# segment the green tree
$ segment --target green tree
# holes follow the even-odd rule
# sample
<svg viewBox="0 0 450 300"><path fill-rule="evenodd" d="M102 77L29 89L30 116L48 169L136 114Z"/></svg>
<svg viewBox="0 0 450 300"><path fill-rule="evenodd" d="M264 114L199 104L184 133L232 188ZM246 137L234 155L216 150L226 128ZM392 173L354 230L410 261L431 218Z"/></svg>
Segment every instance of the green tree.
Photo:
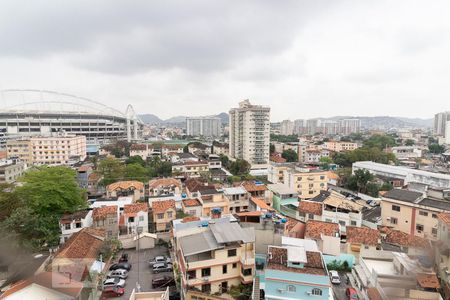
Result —
<svg viewBox="0 0 450 300"><path fill-rule="evenodd" d="M158 157L153 157L148 163L149 173L150 177L170 177L172 174L172 163L170 162L163 161Z"/></svg>
<svg viewBox="0 0 450 300"><path fill-rule="evenodd" d="M435 154L440 154L445 152L445 146L434 143L435 144L430 144L428 148L429 148L429 152Z"/></svg>
<svg viewBox="0 0 450 300"><path fill-rule="evenodd" d="M298 161L298 155L295 151L291 149L286 149L288 150L284 150L281 155L287 162L294 162Z"/></svg>
<svg viewBox="0 0 450 300"><path fill-rule="evenodd" d="M375 148L384 149L387 147L392 147L396 145L395 139L393 136L389 135L379 135L377 134L372 136L368 139L363 142L364 146L370 148Z"/></svg>
<svg viewBox="0 0 450 300"><path fill-rule="evenodd" d="M117 159L108 157L108 158L101 160L99 164L97 169L97 173L101 176L103 185L106 186L110 184L121 180L124 176L125 167L123 163L118 160Z"/></svg>
<svg viewBox="0 0 450 300"><path fill-rule="evenodd" d="M229 171L234 175L242 175L247 174L250 170L250 165L246 160L242 159L236 159L236 160L230 163Z"/></svg>
<svg viewBox="0 0 450 300"><path fill-rule="evenodd" d="M353 175L349 177L347 185L349 189L363 193L367 193L367 185L370 181L374 179L374 177L370 172L366 170L359 169L354 172L354 175Z"/></svg>
<svg viewBox="0 0 450 300"><path fill-rule="evenodd" d="M132 156L128 158L125 162L127 165L132 164L138 164L144 167L145 167L146 163L142 158L141 156L137 155L136 156Z"/></svg>
<svg viewBox="0 0 450 300"><path fill-rule="evenodd" d="M225 154L220 154L220 157L219 155L221 163L224 168L228 168L229 166L230 161L228 157L229 156L223 155Z"/></svg>
<svg viewBox="0 0 450 300"><path fill-rule="evenodd" d="M406 147L407 146L411 146L415 145L415 141L411 139L407 139L405 142Z"/></svg>
<svg viewBox="0 0 450 300"><path fill-rule="evenodd" d="M366 186L367 194L373 197L378 197L379 195L379 185L375 183L371 182L370 182L366 184Z"/></svg>
<svg viewBox="0 0 450 300"><path fill-rule="evenodd" d="M296 135L283 135L271 134L270 136L270 140L272 141L276 141L285 143L292 142L298 142L298 136Z"/></svg>
<svg viewBox="0 0 450 300"><path fill-rule="evenodd" d="M15 190L14 185L6 183L2 183L0 186L0 222L3 221L11 215L14 211L20 207L25 206L24 201L20 198Z"/></svg>
<svg viewBox="0 0 450 300"><path fill-rule="evenodd" d="M44 166L26 172L20 180L23 185L16 189L19 196L24 199L29 207L39 216L61 214L65 212L72 212L86 206L85 193L77 184L75 171L69 168L61 166L52 167Z"/></svg>
<svg viewBox="0 0 450 300"><path fill-rule="evenodd" d="M275 145L271 144L270 145L270 154L274 153L275 151Z"/></svg>
<svg viewBox="0 0 450 300"><path fill-rule="evenodd" d="M139 181L144 182L148 181L149 177L149 173L148 169L137 163L132 163L134 164L129 164L125 166L124 175L124 179L127 180L135 180Z"/></svg>
<svg viewBox="0 0 450 300"><path fill-rule="evenodd" d="M393 188L392 184L386 182L382 184L379 190L382 191L388 191L393 189Z"/></svg>

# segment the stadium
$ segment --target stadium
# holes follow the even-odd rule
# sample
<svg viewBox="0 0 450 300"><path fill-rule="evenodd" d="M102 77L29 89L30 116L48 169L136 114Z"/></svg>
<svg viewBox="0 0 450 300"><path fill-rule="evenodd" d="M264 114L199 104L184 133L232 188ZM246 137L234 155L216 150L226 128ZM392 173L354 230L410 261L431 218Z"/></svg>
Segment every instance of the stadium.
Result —
<svg viewBox="0 0 450 300"><path fill-rule="evenodd" d="M36 135L48 135L55 132L65 132L73 134L86 136L88 144L95 145L101 145L115 139L139 140L142 134L143 123L135 113L133 107L129 104L124 113L93 100L73 95L53 91L8 89L0 91L0 132L1 144L5 144L5 140Z"/></svg>

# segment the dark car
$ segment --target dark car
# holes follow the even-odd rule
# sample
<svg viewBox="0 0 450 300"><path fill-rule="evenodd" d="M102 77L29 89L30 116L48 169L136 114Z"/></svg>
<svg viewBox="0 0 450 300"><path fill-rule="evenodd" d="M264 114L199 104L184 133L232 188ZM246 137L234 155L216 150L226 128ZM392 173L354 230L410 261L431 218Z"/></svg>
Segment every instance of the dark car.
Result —
<svg viewBox="0 0 450 300"><path fill-rule="evenodd" d="M159 288L164 287L176 285L175 284L174 278L170 276L164 275L165 276L157 277L152 279L152 287L155 288Z"/></svg>
<svg viewBox="0 0 450 300"><path fill-rule="evenodd" d="M127 253L123 253L120 258L119 261L119 263L124 262L128 262L128 255Z"/></svg>
<svg viewBox="0 0 450 300"><path fill-rule="evenodd" d="M109 298L118 297L122 296L124 293L124 288L116 286L107 286L109 287L105 287L101 295L101 299Z"/></svg>
<svg viewBox="0 0 450 300"><path fill-rule="evenodd" d="M112 270L123 269L129 271L131 269L132 265L126 262L118 262L120 263L116 263L110 266L109 270L112 271Z"/></svg>

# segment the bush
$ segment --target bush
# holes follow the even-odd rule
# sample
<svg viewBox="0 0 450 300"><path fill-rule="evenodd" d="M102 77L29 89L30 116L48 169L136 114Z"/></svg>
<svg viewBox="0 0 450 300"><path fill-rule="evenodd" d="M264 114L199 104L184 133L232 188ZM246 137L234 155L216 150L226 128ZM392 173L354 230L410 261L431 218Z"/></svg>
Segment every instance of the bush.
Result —
<svg viewBox="0 0 450 300"><path fill-rule="evenodd" d="M351 272L351 269L347 261L339 262L336 260L334 260L326 265L329 271L332 270L334 270L340 272Z"/></svg>

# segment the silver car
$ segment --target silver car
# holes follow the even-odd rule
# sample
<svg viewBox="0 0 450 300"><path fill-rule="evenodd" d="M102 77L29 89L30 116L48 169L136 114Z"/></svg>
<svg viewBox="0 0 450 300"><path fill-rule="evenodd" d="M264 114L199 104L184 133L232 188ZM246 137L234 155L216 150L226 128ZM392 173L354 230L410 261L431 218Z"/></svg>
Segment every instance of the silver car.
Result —
<svg viewBox="0 0 450 300"><path fill-rule="evenodd" d="M118 270L111 271L107 274L107 278L115 278L126 279L128 276L128 272L126 270L122 269L116 269Z"/></svg>

